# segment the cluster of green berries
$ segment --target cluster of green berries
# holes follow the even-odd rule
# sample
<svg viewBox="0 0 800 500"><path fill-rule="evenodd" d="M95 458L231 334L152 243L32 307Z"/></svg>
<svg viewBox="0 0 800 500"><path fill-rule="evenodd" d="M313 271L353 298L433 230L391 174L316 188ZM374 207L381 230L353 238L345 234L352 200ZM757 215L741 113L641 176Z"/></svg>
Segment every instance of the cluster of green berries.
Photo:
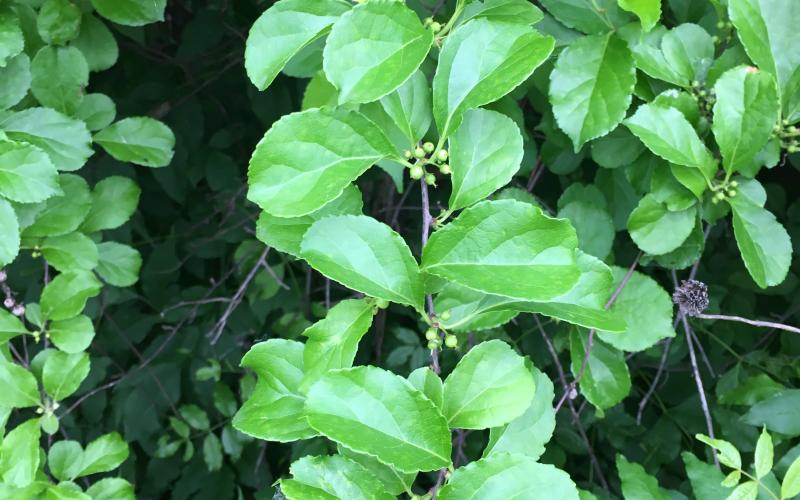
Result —
<svg viewBox="0 0 800 500"><path fill-rule="evenodd" d="M773 137L780 139L781 147L791 154L800 152L800 130L797 126L789 124L788 120L784 120L774 126L773 133Z"/></svg>
<svg viewBox="0 0 800 500"><path fill-rule="evenodd" d="M442 28L442 25L438 22L434 21L433 17L429 17L424 20L424 25L425 27L429 27L434 34L439 32Z"/></svg>
<svg viewBox="0 0 800 500"><path fill-rule="evenodd" d="M712 190L714 193L712 197L712 202L716 204L725 200L735 197L737 193L736 189L738 186L738 182L734 180L715 186Z"/></svg>
<svg viewBox="0 0 800 500"><path fill-rule="evenodd" d="M697 100L701 113L707 118L711 116L713 111L713 107L716 102L716 94L713 88L710 89L706 88L704 84L696 80L691 82L690 94Z"/></svg>
<svg viewBox="0 0 800 500"><path fill-rule="evenodd" d="M404 155L406 159L416 159L415 163L409 167L409 174L411 178L415 180L424 179L427 185L435 186L436 182L436 178L434 174L426 171L425 165L437 165L441 174L448 175L452 173L450 166L447 162L450 153L445 149L441 149L435 152L435 145L430 142L426 142L420 146L417 146L413 151L409 150L405 151Z"/></svg>
<svg viewBox="0 0 800 500"><path fill-rule="evenodd" d="M716 26L718 30L722 31L722 36L714 35L712 39L715 45L720 45L723 41L727 44L732 41L733 25L730 21L719 21Z"/></svg>
<svg viewBox="0 0 800 500"><path fill-rule="evenodd" d="M435 350L440 348L443 342L444 345L449 348L456 348L458 345L458 341L456 336L445 332L443 340L439 332L438 323L434 321L434 325L429 328L428 329L425 334L426 339L428 342L427 346L429 350ZM446 321L450 319L451 315L449 311L446 311L439 316L441 320Z"/></svg>

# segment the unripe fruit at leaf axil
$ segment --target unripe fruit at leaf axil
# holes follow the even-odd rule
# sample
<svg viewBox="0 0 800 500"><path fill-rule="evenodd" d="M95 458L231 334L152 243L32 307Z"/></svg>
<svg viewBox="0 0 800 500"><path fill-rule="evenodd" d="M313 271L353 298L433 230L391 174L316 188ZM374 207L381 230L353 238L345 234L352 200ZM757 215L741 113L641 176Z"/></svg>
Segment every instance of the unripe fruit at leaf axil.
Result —
<svg viewBox="0 0 800 500"><path fill-rule="evenodd" d="M439 345L438 342L434 341L429 341L427 345L428 349L433 351L434 350L438 349Z"/></svg>
<svg viewBox="0 0 800 500"><path fill-rule="evenodd" d="M437 152L436 157L437 160L443 162L447 160L449 156L448 151L443 149Z"/></svg>
<svg viewBox="0 0 800 500"><path fill-rule="evenodd" d="M407 160L408 159L412 158L413 155L411 151L409 150L405 150L404 152L404 156Z"/></svg>
<svg viewBox="0 0 800 500"><path fill-rule="evenodd" d="M444 342L446 346L450 348L454 348L458 345L458 341L456 336L454 335L448 334L445 338Z"/></svg>
<svg viewBox="0 0 800 500"><path fill-rule="evenodd" d="M445 163L439 167L440 172L445 175L449 175L453 172L449 164Z"/></svg>
<svg viewBox="0 0 800 500"><path fill-rule="evenodd" d="M422 147L425 152L429 154L433 152L435 148L434 144L430 142L425 142Z"/></svg>
<svg viewBox="0 0 800 500"><path fill-rule="evenodd" d="M412 179L417 180L421 179L423 177L425 173L423 168L419 165L412 165L414 166L410 167L409 174Z"/></svg>
<svg viewBox="0 0 800 500"><path fill-rule="evenodd" d="M425 174L425 180L426 184L433 186L436 184L436 178L433 173L429 173Z"/></svg>
<svg viewBox="0 0 800 500"><path fill-rule="evenodd" d="M434 328L430 328L426 331L425 335L426 339L430 341L435 341L439 339L438 329Z"/></svg>
<svg viewBox="0 0 800 500"><path fill-rule="evenodd" d="M423 148L419 147L416 147L414 151L414 155L415 157L420 159L425 157L427 155L426 154Z"/></svg>
<svg viewBox="0 0 800 500"><path fill-rule="evenodd" d="M385 299L377 299L376 302L376 306L380 309L386 309L389 305L389 301Z"/></svg>
<svg viewBox="0 0 800 500"><path fill-rule="evenodd" d="M448 321L451 317L451 313L448 309L447 311L445 311L439 315L440 319L444 321Z"/></svg>

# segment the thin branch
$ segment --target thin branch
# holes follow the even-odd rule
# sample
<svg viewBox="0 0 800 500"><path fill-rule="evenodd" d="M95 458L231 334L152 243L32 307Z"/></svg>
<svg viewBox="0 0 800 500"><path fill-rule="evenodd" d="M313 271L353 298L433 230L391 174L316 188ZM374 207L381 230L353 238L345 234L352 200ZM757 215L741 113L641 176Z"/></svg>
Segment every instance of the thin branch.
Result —
<svg viewBox="0 0 800 500"><path fill-rule="evenodd" d="M428 241L433 218L430 212L430 205L428 187L423 176L420 180L422 207L422 220L421 247L424 249ZM431 349L431 368L434 373L439 374L441 370L439 364L438 353L438 349ZM436 316L432 296L426 294L427 313L431 321L435 321Z"/></svg>
<svg viewBox="0 0 800 500"><path fill-rule="evenodd" d="M739 322L754 326L769 328L778 329L798 334L800 334L800 328L774 322L757 320L753 320L737 316L714 314L708 314L702 313L693 317L710 320L719 320Z"/></svg>
<svg viewBox="0 0 800 500"><path fill-rule="evenodd" d="M708 435L713 439L714 437L713 424L709 409L701 376L698 367L692 338L691 329L685 315L681 312L679 315L685 331L692 369L693 377L695 381L700 399L702 409L705 418ZM719 462L717 456L716 450L712 448L715 465L719 468Z"/></svg>

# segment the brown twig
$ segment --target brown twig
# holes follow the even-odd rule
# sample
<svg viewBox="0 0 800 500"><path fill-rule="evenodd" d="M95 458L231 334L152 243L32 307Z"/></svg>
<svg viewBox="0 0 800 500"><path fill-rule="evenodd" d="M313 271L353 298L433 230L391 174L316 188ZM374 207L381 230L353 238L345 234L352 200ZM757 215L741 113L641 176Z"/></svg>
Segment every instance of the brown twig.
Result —
<svg viewBox="0 0 800 500"><path fill-rule="evenodd" d="M702 313L693 317L710 320L719 320L739 322L754 326L777 329L794 333L800 334L800 328L774 322L757 320L753 320L737 316L714 314L708 314Z"/></svg>

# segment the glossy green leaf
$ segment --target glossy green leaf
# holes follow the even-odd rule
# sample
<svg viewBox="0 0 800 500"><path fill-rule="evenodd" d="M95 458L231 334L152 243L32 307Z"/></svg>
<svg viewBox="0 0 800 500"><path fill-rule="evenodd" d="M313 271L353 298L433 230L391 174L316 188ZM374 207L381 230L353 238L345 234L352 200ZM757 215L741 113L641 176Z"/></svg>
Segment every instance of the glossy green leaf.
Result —
<svg viewBox="0 0 800 500"><path fill-rule="evenodd" d="M175 137L169 127L157 120L147 117L134 117L121 120L95 134L94 141L102 146L111 156L120 161L133 163L137 165L156 168L167 166L171 161L174 153Z"/></svg>
<svg viewBox="0 0 800 500"><path fill-rule="evenodd" d="M738 167L749 163L765 147L773 132L773 127L778 123L780 112L780 103L773 77L768 73L759 71L751 67L737 67L723 74L715 83L716 98L712 128L723 159L723 164L727 172L733 172Z"/></svg>
<svg viewBox="0 0 800 500"><path fill-rule="evenodd" d="M549 97L553 107L553 113L560 128L571 138L576 153L588 141L605 135L612 130L622 121L631 102L632 93L636 80L634 61L632 55L625 42L612 34L589 36L576 40L559 55L550 78Z"/></svg>
<svg viewBox="0 0 800 500"><path fill-rule="evenodd" d="M759 489L759 482L755 481L746 481L735 488L727 498L731 500L757 500Z"/></svg>
<svg viewBox="0 0 800 500"><path fill-rule="evenodd" d="M352 289L374 297L422 309L423 291L421 275L416 261L402 237L387 226L370 217L342 215L324 218L314 223L304 236L301 246L301 256L314 268L326 276Z"/></svg>
<svg viewBox="0 0 800 500"><path fill-rule="evenodd" d="M767 475L772 470L774 453L772 438L764 427L756 444L754 459L754 466L757 478L760 479Z"/></svg>
<svg viewBox="0 0 800 500"><path fill-rule="evenodd" d="M595 337L579 384L580 392L588 401L601 410L611 408L628 396L631 389L631 378L625 360L624 353L608 345L601 340ZM577 377L581 371L588 347L588 336L586 331L573 327L570 332L570 340L571 368L573 375Z"/></svg>
<svg viewBox="0 0 800 500"><path fill-rule="evenodd" d="M102 285L91 272L83 271L71 271L57 275L44 289L41 296L41 310L44 317L50 320L60 320L67 319L77 316L83 309L87 300L99 294Z"/></svg>
<svg viewBox="0 0 800 500"><path fill-rule="evenodd" d="M10 263L15 259L19 252L20 246L19 225L17 217L13 208L5 199L0 198L0 266L4 266Z"/></svg>
<svg viewBox="0 0 800 500"><path fill-rule="evenodd" d="M591 152L592 160L599 165L606 168L613 168L626 167L634 162L642 153L645 149L644 145L623 126L618 126L608 134L591 142Z"/></svg>
<svg viewBox="0 0 800 500"><path fill-rule="evenodd" d="M792 462L784 476L781 486L781 498L792 498L800 494L800 456Z"/></svg>
<svg viewBox="0 0 800 500"><path fill-rule="evenodd" d="M484 199L498 189L509 183L514 174L519 170L523 155L523 139L515 122L503 114L493 111L476 109L467 111L460 126L451 137L449 142L450 162L452 170L452 190L448 205L450 210L461 209Z"/></svg>
<svg viewBox="0 0 800 500"><path fill-rule="evenodd" d="M682 452L681 455L694 493L697 498L725 498L730 493L731 489L720 485L724 478L723 474L713 465L701 461L690 452Z"/></svg>
<svg viewBox="0 0 800 500"><path fill-rule="evenodd" d="M12 107L21 101L27 94L31 84L30 59L26 54L22 53L8 60L5 66L0 68L0 80L3 84L0 88L0 110Z"/></svg>
<svg viewBox="0 0 800 500"><path fill-rule="evenodd" d="M78 472L77 477L85 476L98 473L109 472L115 469L126 460L129 454L128 444L123 439L121 435L115 432L113 432L99 437L88 444L85 449L82 458L80 471Z"/></svg>
<svg viewBox="0 0 800 500"><path fill-rule="evenodd" d="M32 373L23 367L15 363L2 359L0 362L0 381L4 388L3 406L13 408L23 408L39 405L39 395L38 384Z"/></svg>
<svg viewBox="0 0 800 500"><path fill-rule="evenodd" d="M42 372L42 384L46 393L55 401L60 401L74 393L88 375L90 367L90 361L87 353L80 353L70 354L55 350L46 359Z"/></svg>
<svg viewBox="0 0 800 500"><path fill-rule="evenodd" d="M531 3L525 0L484 0L471 2L465 7L461 17L459 18L458 23L462 24L472 19L479 18L487 18L491 20L528 25L533 25L542 20L544 16L541 10Z"/></svg>
<svg viewBox="0 0 800 500"><path fill-rule="evenodd" d="M49 335L49 340L60 350L70 354L79 353L85 350L90 344L95 335L95 331L91 319L84 315L80 315L70 319L54 321L51 322L47 331Z"/></svg>
<svg viewBox="0 0 800 500"><path fill-rule="evenodd" d="M660 488L656 479L652 476L638 463L630 462L621 454L617 454L616 459L616 464L621 482L621 487L625 500L669 500L670 497Z"/></svg>
<svg viewBox="0 0 800 500"><path fill-rule="evenodd" d="M74 479L80 470L83 458L83 449L79 442L70 440L64 440L53 443L48 451L47 458L48 467L55 478L61 481L68 481Z"/></svg>
<svg viewBox="0 0 800 500"><path fill-rule="evenodd" d="M280 217L296 217L312 213L338 197L346 187L377 161L395 155L395 148L375 124L358 112L341 109L320 108L288 115L276 122L259 143L251 159L248 177L249 187L248 198L270 214Z"/></svg>
<svg viewBox="0 0 800 500"><path fill-rule="evenodd" d="M549 497L561 500L578 500L578 490L567 473L549 464L538 464L535 459L519 454L497 453L459 468L452 474L447 484L437 493L436 498L440 500L457 500L471 498L489 500L499 500L513 498L524 498L534 492L546 492Z"/></svg>
<svg viewBox="0 0 800 500"><path fill-rule="evenodd" d="M525 359L512 350L508 344L499 340L491 340L480 344L469 351L459 362L453 371L444 381L444 401L443 412L451 428L476 429L495 427L506 424L519 416L529 407L535 393L535 383L530 371L525 365Z"/></svg>
<svg viewBox="0 0 800 500"><path fill-rule="evenodd" d="M580 0L542 0L541 2L545 9L563 24L567 26L589 34L603 33L611 31L632 21L633 17L619 8L617 0L596 0L592 1Z"/></svg>
<svg viewBox="0 0 800 500"><path fill-rule="evenodd" d="M119 24L129 26L143 26L143 25L164 20L164 13L166 6L167 0L149 0L145 2L138 0L91 0L91 3L99 14L112 21Z"/></svg>
<svg viewBox="0 0 800 500"><path fill-rule="evenodd" d="M258 382L251 396L246 400L233 419L233 427L244 433L261 439L285 442L312 437L317 434L308 424L305 418L303 407L305 398L300 391L300 386L303 376L303 355L304 345L298 342L281 339L272 339L254 345L242 359L242 366L254 370L258 376Z"/></svg>
<svg viewBox="0 0 800 500"><path fill-rule="evenodd" d="M432 401L439 409L443 408L444 394L443 382L440 377L426 366L414 370L407 378L410 383Z"/></svg>
<svg viewBox="0 0 800 500"><path fill-rule="evenodd" d="M426 76L422 71L416 71L401 86L391 93L381 98L380 103L383 109L393 120L395 124L410 142L410 144L416 144L428 131L432 122L431 101L431 88Z"/></svg>
<svg viewBox="0 0 800 500"><path fill-rule="evenodd" d="M395 498L385 491L381 483L367 470L357 463L339 455L331 456L305 456L293 462L290 468L291 479L284 479L280 480L281 490L288 500L298 500L307 498L369 500L388 499Z"/></svg>
<svg viewBox="0 0 800 500"><path fill-rule="evenodd" d="M354 102L361 103L374 101L390 93L404 83L417 69L427 55L433 41L433 31L422 26L417 14L400 2L389 0L372 0L357 5L336 21L328 37L324 52L324 70L328 80L339 90L338 103Z"/></svg>
<svg viewBox="0 0 800 500"><path fill-rule="evenodd" d="M693 80L704 81L707 70L714 58L715 46L712 38L702 27L695 24L685 23L671 30L665 34L661 42L661 50L667 63L681 78L681 83L685 84Z"/></svg>
<svg viewBox="0 0 800 500"><path fill-rule="evenodd" d="M19 19L15 12L5 5L0 11L0 67L5 67L9 59L14 57L22 52L24 45L24 38Z"/></svg>
<svg viewBox="0 0 800 500"><path fill-rule="evenodd" d="M92 201L90 190L84 179L78 175L70 174L61 174L59 178L60 188L63 194L57 195L50 198L45 202L43 209L36 214L35 222L27 227L24 232L24 237L38 237L57 236L70 233L78 229L90 210Z"/></svg>
<svg viewBox="0 0 800 500"><path fill-rule="evenodd" d="M789 235L771 212L763 208L766 195L758 182L753 180L742 186L738 195L729 200L733 215L734 234L745 266L753 279L759 287L764 288L781 284L787 275L792 260L792 245ZM748 185L760 193L764 197L760 199L747 196Z"/></svg>
<svg viewBox="0 0 800 500"><path fill-rule="evenodd" d="M0 476L7 485L21 488L27 486L34 480L40 461L39 441L41 432L38 418L32 418L17 426L6 434L0 446Z"/></svg>
<svg viewBox="0 0 800 500"><path fill-rule="evenodd" d="M46 46L39 51L31 62L31 92L42 105L69 115L75 114L83 98L83 90L89 80L89 67L82 53L76 47L58 47Z"/></svg>
<svg viewBox="0 0 800 500"><path fill-rule="evenodd" d="M138 250L130 246L114 242L105 242L97 245L99 256L99 263L97 267L97 272L104 281L112 285L119 287L126 287L131 286L137 282L142 264L142 258Z"/></svg>
<svg viewBox="0 0 800 500"><path fill-rule="evenodd" d="M245 52L245 68L250 79L259 90L265 90L290 59L313 41L327 33L334 22L351 7L345 2L337 0L325 0L310 2L303 0L282 0L277 2L264 12L253 25L247 40Z"/></svg>
<svg viewBox="0 0 800 500"><path fill-rule="evenodd" d="M93 93L85 95L74 115L78 119L82 120L90 131L98 131L107 127L112 124L116 116L116 105L106 94Z"/></svg>
<svg viewBox="0 0 800 500"><path fill-rule="evenodd" d="M742 465L740 453L733 444L725 440L709 438L709 437L702 434L696 434L695 438L717 450L719 462L733 469L741 469Z"/></svg>
<svg viewBox="0 0 800 500"><path fill-rule="evenodd" d="M54 110L45 108L29 108L4 117L0 116L0 129L4 131L9 138L16 141L29 143L38 147L47 153L55 167L60 171L74 171L82 167L93 153L91 146L91 137L84 123L70 118Z"/></svg>
<svg viewBox="0 0 800 500"><path fill-rule="evenodd" d="M125 224L136 210L142 192L137 183L129 178L118 176L110 176L98 182L92 192L92 205L90 211L81 225L80 230L88 234L102 230L115 229Z"/></svg>
<svg viewBox="0 0 800 500"><path fill-rule="evenodd" d="M303 355L304 361L304 377L301 387L306 389L329 370L334 369L351 367L360 341L371 325L373 316L373 306L364 300L345 300L330 309L326 317L305 330L302 334L307 337Z"/></svg>
<svg viewBox="0 0 800 500"><path fill-rule="evenodd" d="M43 201L53 196L61 193L58 180L58 174L49 157L40 149L32 145L10 141L0 141L0 194L10 200L22 203L34 203Z"/></svg>
<svg viewBox="0 0 800 500"><path fill-rule="evenodd" d="M90 271L98 265L98 246L88 237L79 231L64 235L45 238L39 246L44 257L49 265L61 272L68 272L72 270L83 270Z"/></svg>
<svg viewBox="0 0 800 500"><path fill-rule="evenodd" d="M613 333L602 331L597 331L600 338L614 347L621 350L631 352L639 352L652 346L662 339L675 336L675 332L672 326L673 316L673 304L670 296L654 279L638 272L634 272L628 282L609 310L623 318L627 326L623 333ZM618 267L612 267L615 283L615 287L619 285L628 270Z"/></svg>
<svg viewBox="0 0 800 500"><path fill-rule="evenodd" d="M605 258L611 251L615 235L615 230L613 220L606 207L604 198L602 205L588 198L578 198L559 207L558 217L568 219L575 228L578 237L579 247L582 251L599 258Z"/></svg>
<svg viewBox="0 0 800 500"><path fill-rule="evenodd" d="M417 477L417 473L406 473L398 471L394 468L381 462L376 458L372 456L355 452L340 445L338 447L339 455L360 465L381 482L387 493L394 495L399 495L406 491L411 490L411 487Z"/></svg>
<svg viewBox="0 0 800 500"><path fill-rule="evenodd" d="M37 18L37 30L43 41L49 44L59 45L63 45L72 40L78 35L81 24L81 13L80 8L68 0L46 0L42 5Z"/></svg>
<svg viewBox="0 0 800 500"><path fill-rule="evenodd" d="M640 20L644 31L648 31L652 29L659 20L661 16L661 0L618 0L618 5L623 9L637 15Z"/></svg>
<svg viewBox="0 0 800 500"><path fill-rule="evenodd" d="M21 320L15 316L10 312L0 308L0 345L15 337L28 333L28 331Z"/></svg>
<svg viewBox="0 0 800 500"><path fill-rule="evenodd" d="M478 18L459 27L448 36L440 54L436 73L433 80L433 114L442 139L446 138L458 127L465 111L500 99L528 78L538 66L543 63L553 50L554 41L551 37L541 35L527 26Z"/></svg>
<svg viewBox="0 0 800 500"><path fill-rule="evenodd" d="M340 196L319 209L307 215L287 218L273 216L266 212L262 212L258 219L256 226L256 235L259 240L279 251L291 254L299 258L303 236L315 221L334 215L361 215L363 204L361 194L356 186L351 185L346 187Z"/></svg>
<svg viewBox="0 0 800 500"><path fill-rule="evenodd" d="M365 366L328 372L310 388L305 408L309 424L324 435L350 449L371 455L401 471L408 472L437 470L450 464L451 442L446 420L433 403L401 377L376 367Z"/></svg>
<svg viewBox="0 0 800 500"><path fill-rule="evenodd" d="M577 245L577 238L574 230L567 221L549 218L537 207L512 200L481 202L463 211L454 221L435 232L431 237L423 252L422 267L424 271L479 291L525 300L548 300L568 292L578 280L580 273L575 263L574 251Z"/></svg>
<svg viewBox="0 0 800 500"><path fill-rule="evenodd" d="M652 255L660 255L668 253L678 248L689 236L695 226L696 211L693 207L685 210L675 211L668 210L666 206L658 201L651 193L640 200L639 204L630 215L627 227L632 239L641 250Z"/></svg>
<svg viewBox="0 0 800 500"><path fill-rule="evenodd" d="M116 40L108 27L99 19L93 15L87 13L83 15L81 22L80 32L78 36L71 44L78 48L83 54L88 64L90 71L101 71L106 70L112 67L116 64L119 54L119 49Z"/></svg>
<svg viewBox="0 0 800 500"><path fill-rule="evenodd" d="M800 422L796 417L797 406L800 402L800 390L788 389L750 407L748 412L742 417L742 421L750 425L765 426L770 431L786 435L791 437L800 436Z"/></svg>
<svg viewBox="0 0 800 500"><path fill-rule="evenodd" d="M555 427L555 413L553 408L554 390L553 384L547 376L534 367L531 368L535 382L536 390L533 400L523 414L501 427L495 427L490 430L489 440L483 453L484 457L503 452L523 454L535 460L539 458L545 450L545 446L553 434Z"/></svg>
<svg viewBox="0 0 800 500"><path fill-rule="evenodd" d="M672 163L689 167L698 168L708 182L714 177L717 167L716 161L690 124L681 112L674 108L668 108L650 104L646 104L639 107L634 115L624 121L625 125L656 155Z"/></svg>
<svg viewBox="0 0 800 500"><path fill-rule="evenodd" d="M85 492L94 500L135 500L134 488L129 482L123 479L115 477L108 477L93 483Z"/></svg>

